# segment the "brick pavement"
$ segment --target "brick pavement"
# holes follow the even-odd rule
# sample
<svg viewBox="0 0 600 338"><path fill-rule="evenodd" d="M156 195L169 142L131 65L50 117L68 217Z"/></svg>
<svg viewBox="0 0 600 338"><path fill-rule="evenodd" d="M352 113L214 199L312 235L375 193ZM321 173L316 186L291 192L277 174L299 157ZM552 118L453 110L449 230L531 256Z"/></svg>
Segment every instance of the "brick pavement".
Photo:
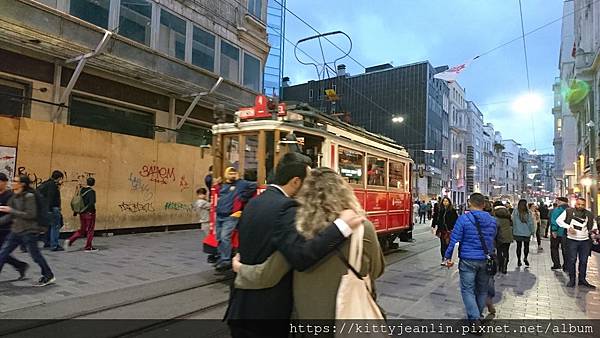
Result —
<svg viewBox="0 0 600 338"><path fill-rule="evenodd" d="M74 248L67 252L42 251L55 273L57 280L56 284L42 288L32 287L33 282L39 278L39 269L29 256L16 250L14 255L30 264L27 281L16 281L18 275L11 266L5 266L0 274L0 314L23 308L116 290L128 287L150 283L212 270L211 266L206 261L206 256L202 251L203 230L186 230L184 231L138 234L95 238L94 245L101 251L90 253L84 252L82 248L83 244L81 240L75 243Z"/></svg>
<svg viewBox="0 0 600 338"><path fill-rule="evenodd" d="M516 267L515 243L511 247L508 275L496 275L496 295L494 302L497 310L496 319L580 319L591 318L600 319L600 291L581 287L571 288L564 287L568 279L567 273L550 271L551 263L548 239L544 239L542 245L545 251L537 252L536 242L531 242L529 260L531 267L527 269ZM464 319L465 314L459 287L459 277L457 268L448 269L440 266L439 250L437 247L387 267L385 274L377 282L378 300L391 318L407 319L411 318L428 319ZM588 263L588 281L600 288L600 255L594 253ZM434 237L425 234L424 239Z"/></svg>

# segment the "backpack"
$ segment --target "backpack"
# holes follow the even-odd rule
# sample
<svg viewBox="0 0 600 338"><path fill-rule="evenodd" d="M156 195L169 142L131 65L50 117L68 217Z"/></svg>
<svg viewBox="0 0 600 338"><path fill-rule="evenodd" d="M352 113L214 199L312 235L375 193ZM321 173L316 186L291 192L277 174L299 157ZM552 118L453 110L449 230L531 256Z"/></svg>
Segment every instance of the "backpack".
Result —
<svg viewBox="0 0 600 338"><path fill-rule="evenodd" d="M34 194L36 203L36 219L38 226L44 229L43 231L47 231L50 227L51 223L51 218L49 210L48 203L46 199L38 190L31 192Z"/></svg>
<svg viewBox="0 0 600 338"><path fill-rule="evenodd" d="M70 203L72 211L75 213L79 214L85 211L87 208L84 201L83 196L87 194L92 189L86 190L82 195L81 190L82 189L77 189Z"/></svg>

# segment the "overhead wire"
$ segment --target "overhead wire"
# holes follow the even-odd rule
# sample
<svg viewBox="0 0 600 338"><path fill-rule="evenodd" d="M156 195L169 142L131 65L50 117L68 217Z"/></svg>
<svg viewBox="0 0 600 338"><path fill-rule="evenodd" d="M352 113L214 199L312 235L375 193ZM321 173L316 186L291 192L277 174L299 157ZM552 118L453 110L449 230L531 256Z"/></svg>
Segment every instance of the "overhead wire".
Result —
<svg viewBox="0 0 600 338"><path fill-rule="evenodd" d="M526 72L526 76L528 89L528 93L531 100L531 93L530 74L528 64L527 44L526 43L524 25L523 15L522 4L521 0L518 0L519 5L520 21L521 25L522 37L524 56L524 60ZM532 114L530 113L531 124L534 149L533 151L535 152L536 143L535 128L535 122Z"/></svg>

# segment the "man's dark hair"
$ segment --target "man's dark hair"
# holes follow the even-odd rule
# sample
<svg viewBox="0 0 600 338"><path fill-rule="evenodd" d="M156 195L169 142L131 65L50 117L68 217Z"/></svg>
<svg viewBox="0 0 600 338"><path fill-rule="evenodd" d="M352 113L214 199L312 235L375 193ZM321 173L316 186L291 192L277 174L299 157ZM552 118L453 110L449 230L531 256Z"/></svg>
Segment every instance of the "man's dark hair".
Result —
<svg viewBox="0 0 600 338"><path fill-rule="evenodd" d="M8 176L4 173L0 173L0 181L8 182L6 181L8 181Z"/></svg>
<svg viewBox="0 0 600 338"><path fill-rule="evenodd" d="M472 193L469 198L469 202L475 207L479 208L483 208L485 204L485 199L483 195L479 193Z"/></svg>
<svg viewBox="0 0 600 338"><path fill-rule="evenodd" d="M206 195L207 193L207 189L203 188L200 188L196 190L196 193L197 195L202 194Z"/></svg>
<svg viewBox="0 0 600 338"><path fill-rule="evenodd" d="M92 177L88 177L86 180L87 185L90 186L90 187L95 185L95 179Z"/></svg>
<svg viewBox="0 0 600 338"><path fill-rule="evenodd" d="M568 198L564 197L558 197L557 200L562 202L566 203L570 202L568 200Z"/></svg>
<svg viewBox="0 0 600 338"><path fill-rule="evenodd" d="M277 165L273 182L274 184L282 186L285 185L295 177L298 177L303 180L307 177L307 169L311 164L310 158L299 153L292 152L286 154L282 157Z"/></svg>
<svg viewBox="0 0 600 338"><path fill-rule="evenodd" d="M29 191L33 190L31 186L32 182L28 175L19 175L19 182L24 185L24 190Z"/></svg>
<svg viewBox="0 0 600 338"><path fill-rule="evenodd" d="M52 173L51 178L55 180L57 180L63 178L64 178L64 174L60 171L58 170L54 170Z"/></svg>
<svg viewBox="0 0 600 338"><path fill-rule="evenodd" d="M586 199L582 197L578 197L577 200L582 201L584 201L585 203Z"/></svg>

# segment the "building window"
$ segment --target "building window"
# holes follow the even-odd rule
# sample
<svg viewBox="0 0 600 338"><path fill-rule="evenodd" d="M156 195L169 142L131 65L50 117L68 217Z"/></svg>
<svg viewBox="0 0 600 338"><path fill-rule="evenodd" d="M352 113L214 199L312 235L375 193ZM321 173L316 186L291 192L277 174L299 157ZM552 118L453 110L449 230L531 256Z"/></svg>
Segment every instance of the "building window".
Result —
<svg viewBox="0 0 600 338"><path fill-rule="evenodd" d="M260 61L256 58L250 55L251 54L244 53L244 64L243 81L243 85L255 91L260 91L260 81L261 75L260 68Z"/></svg>
<svg viewBox="0 0 600 338"><path fill-rule="evenodd" d="M177 135L176 142L180 144L185 144L195 146L199 146L208 145L212 144L212 131L208 128L197 125L187 122L185 122L179 130Z"/></svg>
<svg viewBox="0 0 600 338"><path fill-rule="evenodd" d="M30 86L16 82L0 79L0 115L6 115L16 117L29 116L30 105L30 101L22 98L31 97Z"/></svg>
<svg viewBox="0 0 600 338"><path fill-rule="evenodd" d="M309 101L312 101L314 93L313 95L313 89L309 89L309 96L308 94Z"/></svg>
<svg viewBox="0 0 600 338"><path fill-rule="evenodd" d="M108 28L108 24L110 0L70 0L70 5L69 12L70 14L95 25L104 28Z"/></svg>
<svg viewBox="0 0 600 338"><path fill-rule="evenodd" d="M367 161L367 167L368 185L379 186L385 186L386 159L378 158L379 157L368 156Z"/></svg>
<svg viewBox="0 0 600 338"><path fill-rule="evenodd" d="M135 41L149 46L150 44L151 21L152 13L152 4L146 0L121 0L120 11L119 26L118 33L123 36Z"/></svg>
<svg viewBox="0 0 600 338"><path fill-rule="evenodd" d="M192 64L193 64L209 71L214 72L215 44L215 37L211 34L195 26L194 25L193 32L192 57Z"/></svg>
<svg viewBox="0 0 600 338"><path fill-rule="evenodd" d="M221 41L220 73L224 78L235 82L239 82L239 49L236 47L224 41Z"/></svg>
<svg viewBox="0 0 600 338"><path fill-rule="evenodd" d="M249 0L248 3L248 12L260 20L262 20L262 0Z"/></svg>
<svg viewBox="0 0 600 338"><path fill-rule="evenodd" d="M338 160L339 172L341 176L347 179L349 183L362 185L363 179L363 171L364 154L360 152L341 147L339 147L338 154Z"/></svg>
<svg viewBox="0 0 600 338"><path fill-rule="evenodd" d="M161 9L160 17L159 46L159 50L173 57L183 60L185 59L186 26L186 21L163 9Z"/></svg>
<svg viewBox="0 0 600 338"><path fill-rule="evenodd" d="M142 137L149 138L154 138L154 131L155 119L153 114L116 106L95 101L75 97L71 99L69 115L69 124L76 126Z"/></svg>
<svg viewBox="0 0 600 338"><path fill-rule="evenodd" d="M258 160L257 159L259 138L257 134L252 135L244 135L245 141L244 154L243 179L250 181L257 181Z"/></svg>

